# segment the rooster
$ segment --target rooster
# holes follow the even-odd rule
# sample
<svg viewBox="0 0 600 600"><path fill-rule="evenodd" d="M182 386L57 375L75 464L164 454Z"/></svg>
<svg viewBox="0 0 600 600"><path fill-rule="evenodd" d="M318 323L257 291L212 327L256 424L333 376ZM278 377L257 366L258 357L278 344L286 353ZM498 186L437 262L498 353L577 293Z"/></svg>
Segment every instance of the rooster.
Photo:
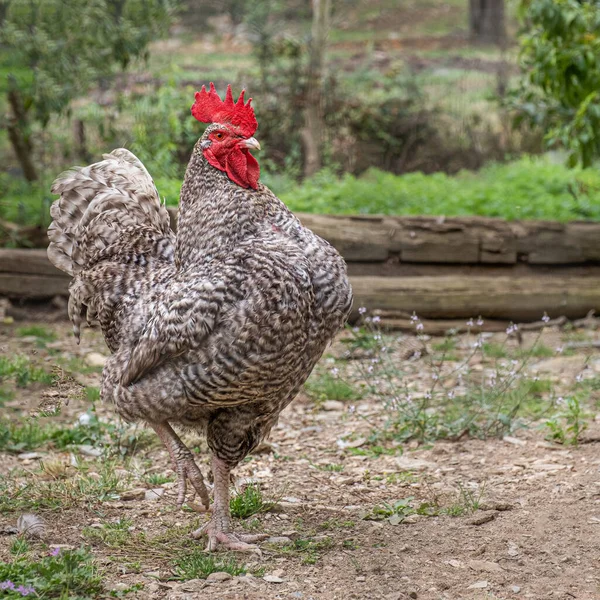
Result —
<svg viewBox="0 0 600 600"><path fill-rule="evenodd" d="M146 168L130 151L120 148L103 157L101 162L64 172L53 184L52 192L60 195L51 208L48 255L51 263L72 276L68 311L78 343L82 321L98 322L111 354L103 369L101 394L126 421L145 421L165 444L178 477L178 507L184 504L189 482L208 511L210 499L200 469L172 425L194 429L205 435L212 458L214 497L210 520L192 536L208 536L208 549L253 550L264 535L245 535L232 532L229 504L230 471L268 435L282 410L292 401L337 331L343 326L351 307L352 295L343 259L331 245L306 228L269 189L259 182L260 167L250 151L261 147L253 136L258 126L250 99L245 103L243 90L235 102L229 85L223 101L212 84L196 93L191 112L198 121L209 124L193 150L181 191L177 235L171 230L167 211Z"/></svg>

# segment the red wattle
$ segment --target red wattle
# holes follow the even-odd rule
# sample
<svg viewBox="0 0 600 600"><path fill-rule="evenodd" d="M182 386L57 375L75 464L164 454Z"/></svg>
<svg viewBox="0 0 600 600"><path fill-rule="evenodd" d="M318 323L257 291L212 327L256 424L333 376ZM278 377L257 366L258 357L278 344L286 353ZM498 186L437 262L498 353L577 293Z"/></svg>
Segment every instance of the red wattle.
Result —
<svg viewBox="0 0 600 600"><path fill-rule="evenodd" d="M225 159L225 165L212 153L211 148L206 149L203 153L208 162L214 167L227 173L228 177L235 183L244 188L248 188L257 189L258 181L260 172L260 168L255 158L250 154L248 150L237 147L229 152Z"/></svg>

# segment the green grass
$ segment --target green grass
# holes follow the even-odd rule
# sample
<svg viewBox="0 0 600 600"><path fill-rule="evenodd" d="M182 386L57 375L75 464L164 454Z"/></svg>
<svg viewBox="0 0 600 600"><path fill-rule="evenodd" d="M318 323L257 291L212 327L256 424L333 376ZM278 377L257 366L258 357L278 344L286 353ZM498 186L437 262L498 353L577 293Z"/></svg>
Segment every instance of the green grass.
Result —
<svg viewBox="0 0 600 600"><path fill-rule="evenodd" d="M35 337L42 341L49 342L55 341L57 339L55 333L42 326L38 325L31 325L33 326L21 327L16 330L17 336L22 337Z"/></svg>
<svg viewBox="0 0 600 600"><path fill-rule="evenodd" d="M546 157L525 157L505 164L491 164L476 172L462 172L454 176L438 173L427 175L420 173L410 173L400 176L373 169L358 177L349 175L339 178L326 171L300 184L281 176L263 175L263 180L293 211L330 214L444 215L449 216L477 215L510 219L545 219L563 221L586 219L596 221L600 220L600 173L597 169L578 170L555 164ZM180 184L171 180L159 180L157 184L168 203L175 203L179 193Z"/></svg>
<svg viewBox="0 0 600 600"><path fill-rule="evenodd" d="M194 579L206 579L211 573L218 572L226 572L233 576L242 575L247 572L244 565L240 565L234 557L222 557L205 553L203 549L199 548L195 548L190 552L183 554L174 561L174 578L183 581Z"/></svg>
<svg viewBox="0 0 600 600"><path fill-rule="evenodd" d="M306 390L310 396L319 401L330 400L334 400L347 401L360 399L362 393L347 382L328 373L320 373L316 372L311 376L305 385Z"/></svg>
<svg viewBox="0 0 600 600"><path fill-rule="evenodd" d="M463 172L455 176L438 173L430 175L415 173L398 176L378 170L370 170L359 178L349 175L338 179L324 172L299 186L284 192L280 197L292 210L305 212L349 214L436 215L454 216L475 215L516 219L548 219L562 221L581 219L600 220L600 172L594 169L572 170L543 158L524 158L508 164L492 164L475 173ZM572 196L571 190L577 195L577 200Z"/></svg>
<svg viewBox="0 0 600 600"><path fill-rule="evenodd" d="M114 437L115 428L112 424L107 425L100 421L92 413L89 424L79 424L69 427L64 427L54 424L42 424L34 420L30 420L23 423L16 423L0 421L0 451L19 452L37 450L50 444L56 448L61 449L84 444L95 446L101 446L107 442L110 437Z"/></svg>
<svg viewBox="0 0 600 600"><path fill-rule="evenodd" d="M50 438L51 434L48 427L41 427L36 421L31 421L21 424L6 423L0 420L0 451L7 451L17 453L36 450L48 442Z"/></svg>
<svg viewBox="0 0 600 600"><path fill-rule="evenodd" d="M271 501L265 501L258 485L248 485L242 492L233 496L230 500L230 505L231 515L236 518L245 519L253 515L270 510L275 504Z"/></svg>
<svg viewBox="0 0 600 600"><path fill-rule="evenodd" d="M174 476L167 476L163 474L159 473L151 473L144 475L144 481L150 486L154 487L162 485L162 484L174 481Z"/></svg>
<svg viewBox="0 0 600 600"><path fill-rule="evenodd" d="M13 545L13 559L8 562L0 562L0 583L5 582L9 589L1 592L2 598L21 598L25 596L48 599L63 599L84 600L100 597L104 589L100 575L91 555L86 549L62 550L55 554L37 556L30 552L26 544Z"/></svg>
<svg viewBox="0 0 600 600"><path fill-rule="evenodd" d="M483 343L483 351L484 355L490 358L505 358L510 354L505 344L501 344L493 342L488 343Z"/></svg>
<svg viewBox="0 0 600 600"><path fill-rule="evenodd" d="M410 173L400 176L373 169L358 177L349 175L339 178L326 170L301 184L282 174L263 173L262 179L293 211L329 214L435 215L454 216L474 215L515 219L546 219L564 221L584 219L600 221L600 173L597 169L575 170L553 163L546 157L524 157L516 161L504 164L490 164L478 172L462 172L457 175ZM43 187L14 182L7 196L0 203L0 218L24 224L48 224L49 203L43 199L47 193ZM158 177L156 181L160 196L166 198L169 205L177 205L182 181Z"/></svg>
<svg viewBox="0 0 600 600"><path fill-rule="evenodd" d="M87 527L83 528L82 533L85 538L90 541L101 542L107 546L114 548L123 546L125 542L129 540L131 536L129 529L133 526L133 521L122 518L114 523L106 523L101 528L91 527Z"/></svg>
<svg viewBox="0 0 600 600"><path fill-rule="evenodd" d="M18 387L26 387L29 383L38 382L49 384L53 382L53 376L40 367L32 364L29 358L23 355L16 355L11 357L0 357L0 381L4 378L10 378L14 379Z"/></svg>
<svg viewBox="0 0 600 600"><path fill-rule="evenodd" d="M14 392L3 387L0 387L0 407L4 406L5 403L12 400L14 397Z"/></svg>
<svg viewBox="0 0 600 600"><path fill-rule="evenodd" d="M114 472L114 463L108 462L96 465L95 471L86 471L94 466L88 463L77 472L75 476L64 479L56 478L50 480L42 479L36 475L29 477L25 485L16 485L16 480L10 476L0 480L0 514L29 511L48 510L63 510L74 507L91 506L96 506L105 501L119 500L119 493L123 491L128 482L118 478Z"/></svg>
<svg viewBox="0 0 600 600"><path fill-rule="evenodd" d="M299 538L293 541L293 543L283 546L280 551L285 554L301 557L302 564L316 564L322 556L322 554L333 546L333 540L329 537L325 537L317 539L309 537L310 538Z"/></svg>

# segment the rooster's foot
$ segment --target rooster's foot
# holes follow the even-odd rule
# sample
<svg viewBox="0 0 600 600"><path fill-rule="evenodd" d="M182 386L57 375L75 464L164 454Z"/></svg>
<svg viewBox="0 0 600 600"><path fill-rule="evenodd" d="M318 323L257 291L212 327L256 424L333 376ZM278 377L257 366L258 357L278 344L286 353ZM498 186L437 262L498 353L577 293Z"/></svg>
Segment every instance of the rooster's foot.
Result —
<svg viewBox="0 0 600 600"><path fill-rule="evenodd" d="M153 428L165 446L168 451L172 461L173 467L178 476L178 493L177 504L180 509L184 503L187 489L187 481L189 480L197 494L199 495L205 510L209 510L209 497L202 474L189 450L177 435L171 426L168 422L156 422L148 421L149 425Z"/></svg>
<svg viewBox="0 0 600 600"><path fill-rule="evenodd" d="M220 547L230 551L253 552L260 555L262 551L252 542L257 542L270 537L266 534L239 534L223 531L222 528L211 520L211 521L191 534L193 538L198 539L204 535L208 537L207 551L213 551Z"/></svg>
<svg viewBox="0 0 600 600"><path fill-rule="evenodd" d="M208 492L201 472L190 453L188 456L178 457L176 463L176 470L178 477L178 491L177 504L180 509L185 501L187 489L187 481L189 481L196 492L199 496L204 507L208 512L210 503Z"/></svg>

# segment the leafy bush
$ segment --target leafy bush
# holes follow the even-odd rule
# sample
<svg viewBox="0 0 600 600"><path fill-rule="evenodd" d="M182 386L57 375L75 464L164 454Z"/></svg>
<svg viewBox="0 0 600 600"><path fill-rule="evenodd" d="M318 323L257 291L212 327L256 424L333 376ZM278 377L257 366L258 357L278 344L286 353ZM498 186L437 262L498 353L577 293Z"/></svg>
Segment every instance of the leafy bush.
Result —
<svg viewBox="0 0 600 600"><path fill-rule="evenodd" d="M520 111L520 118L545 128L547 143L552 146L561 146L569 150L569 164L574 165L578 163L588 166L600 156L600 38L600 2L593 0L585 2L577 0L522 0L525 20L524 32L521 38L521 63L523 74L520 89L514 94L513 105Z"/></svg>

